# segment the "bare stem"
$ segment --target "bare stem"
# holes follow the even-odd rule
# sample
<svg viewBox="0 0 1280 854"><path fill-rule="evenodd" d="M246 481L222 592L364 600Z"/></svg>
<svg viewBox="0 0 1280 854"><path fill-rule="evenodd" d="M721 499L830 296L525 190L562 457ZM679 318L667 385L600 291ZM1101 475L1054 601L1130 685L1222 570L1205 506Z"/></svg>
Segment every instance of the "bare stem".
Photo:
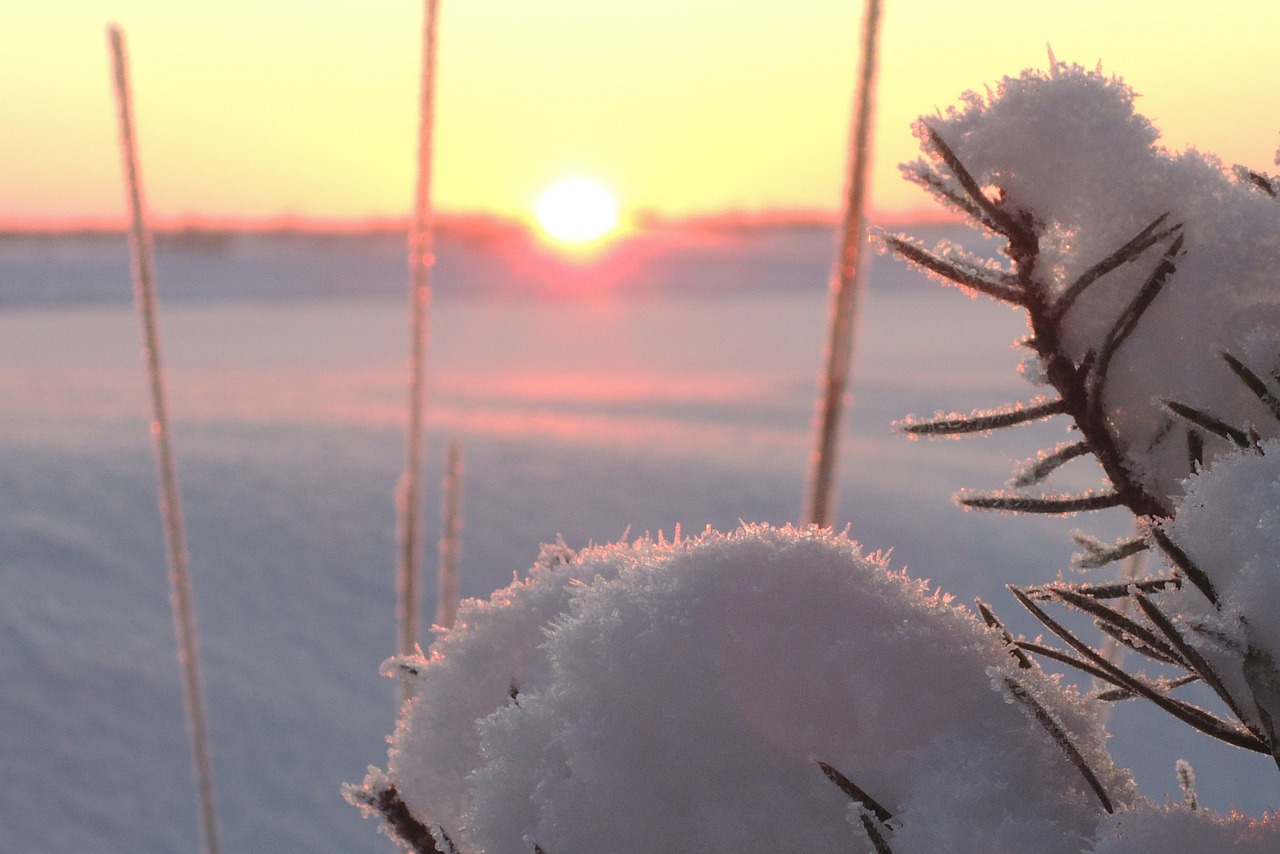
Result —
<svg viewBox="0 0 1280 854"><path fill-rule="evenodd" d="M399 620L398 652L403 656L415 653L418 639L421 590L421 513L425 404L425 364L427 345L427 315L431 294L431 270L434 264L431 193L438 0L425 0L420 99L418 163L414 216L409 238L410 359L409 364L409 416L406 464L397 492L397 506L399 511L397 585ZM407 696L408 686L402 682L402 696Z"/></svg>
<svg viewBox="0 0 1280 854"><path fill-rule="evenodd" d="M862 62L855 96L854 119L851 136L841 250L831 276L828 343L820 409L816 421L815 447L811 455L811 468L805 518L807 523L825 527L831 524L839 434L852 358L859 299L862 290L860 252L863 241L863 218L871 155L870 137L881 3L877 0L867 0L862 35Z"/></svg>
<svg viewBox="0 0 1280 854"><path fill-rule="evenodd" d="M435 624L443 628L452 628L456 619L459 596L459 580L458 569L462 521L460 505L462 472L461 451L459 443L456 439L450 441L447 448L445 472L443 483L442 529L439 545L437 604Z"/></svg>
<svg viewBox="0 0 1280 854"><path fill-rule="evenodd" d="M142 327L143 355L148 375L152 411L151 432L158 472L159 508L165 534L174 625L184 684L184 694L200 809L200 825L206 854L218 854L220 849L211 760L199 660L198 639L176 465L172 445L158 330L151 234L145 212L136 144L123 30L114 25L107 28L131 221L129 236L131 249L134 296Z"/></svg>

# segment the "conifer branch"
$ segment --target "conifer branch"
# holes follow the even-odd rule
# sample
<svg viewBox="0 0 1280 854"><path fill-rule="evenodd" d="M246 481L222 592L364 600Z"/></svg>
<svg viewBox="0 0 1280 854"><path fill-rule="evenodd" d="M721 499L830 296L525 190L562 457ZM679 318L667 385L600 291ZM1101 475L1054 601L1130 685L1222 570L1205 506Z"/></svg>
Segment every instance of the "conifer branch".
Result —
<svg viewBox="0 0 1280 854"><path fill-rule="evenodd" d="M1189 469L1192 473L1198 471L1203 467L1204 455L1204 442L1203 438L1198 431L1188 428L1186 432Z"/></svg>
<svg viewBox="0 0 1280 854"><path fill-rule="evenodd" d="M1102 402L1102 388L1106 380L1111 361L1170 278L1176 270L1175 259L1180 255L1184 240L1183 235L1178 235L1133 299L1120 314L1099 351L1089 379L1088 396L1092 408L1101 418Z"/></svg>
<svg viewBox="0 0 1280 854"><path fill-rule="evenodd" d="M1072 540L1084 550L1080 553L1074 556L1072 560L1073 566L1082 569L1096 569L1140 553L1150 548L1143 537L1125 539L1111 544L1102 543L1077 531L1072 534ZM1125 589L1127 585L1121 584L1120 589Z"/></svg>
<svg viewBox="0 0 1280 854"><path fill-rule="evenodd" d="M1178 649L1180 656L1188 662L1189 670L1203 680L1232 712L1240 722L1256 736L1261 737L1250 725L1240 706L1232 696L1213 667L1183 636L1169 617L1147 596L1136 593L1134 600L1144 614L1169 640Z"/></svg>
<svg viewBox="0 0 1280 854"><path fill-rule="evenodd" d="M1237 179L1273 198L1280 198L1280 179L1273 178L1263 173L1255 171L1243 166L1237 165L1234 170Z"/></svg>
<svg viewBox="0 0 1280 854"><path fill-rule="evenodd" d="M1164 679L1156 680L1153 687L1165 694L1172 690L1201 680L1196 674L1188 673L1174 679ZM1137 698L1136 694L1124 688L1114 688L1114 689L1094 695L1099 701L1108 702L1122 701Z"/></svg>
<svg viewBox="0 0 1280 854"><path fill-rule="evenodd" d="M995 222L989 219L982 208L947 184L942 178L921 164L921 168L914 168L915 165L904 167L904 172L908 178L921 186L936 197L981 224L992 232L999 232L1000 228Z"/></svg>
<svg viewBox="0 0 1280 854"><path fill-rule="evenodd" d="M1160 592L1179 589L1181 585L1180 579L1175 576L1144 579L1140 581L1124 581L1105 584L1081 585L1072 585L1069 589L1081 596L1097 600L1117 599L1129 596L1136 590L1147 592ZM1061 585L1051 584L1042 586L1023 588L1024 592L1034 600L1045 601L1059 598L1058 590L1063 589Z"/></svg>
<svg viewBox="0 0 1280 854"><path fill-rule="evenodd" d="M893 854L882 832L865 808L859 811L859 818L864 830L873 846L875 854Z"/></svg>
<svg viewBox="0 0 1280 854"><path fill-rule="evenodd" d="M1142 625L1118 610L1108 607L1095 598L1080 595L1069 589L1061 588L1054 591L1059 600L1072 607L1091 616L1105 631L1109 628L1115 631L1117 639L1134 650L1164 662L1188 669L1193 669L1189 661L1182 657L1176 649L1150 629Z"/></svg>
<svg viewBox="0 0 1280 854"><path fill-rule="evenodd" d="M1029 653L1069 666L1095 678L1113 685L1116 684L1107 673L1083 660L1055 648L1024 640L1018 642L1020 648Z"/></svg>
<svg viewBox="0 0 1280 854"><path fill-rule="evenodd" d="M1167 696L1149 684L1113 665L1050 616L1017 588L1009 586L1014 595L1043 625L1065 642L1095 668L1102 671L1102 678L1111 683L1130 690L1147 699L1194 728L1228 744L1269 755L1271 751L1266 744L1251 733L1240 729L1196 706Z"/></svg>
<svg viewBox="0 0 1280 854"><path fill-rule="evenodd" d="M1011 239L1025 237L1026 229L1006 211L986 196L976 180L934 128L926 123L924 126L928 135L927 143L947 167L969 197L983 212L985 220L991 224L997 232Z"/></svg>

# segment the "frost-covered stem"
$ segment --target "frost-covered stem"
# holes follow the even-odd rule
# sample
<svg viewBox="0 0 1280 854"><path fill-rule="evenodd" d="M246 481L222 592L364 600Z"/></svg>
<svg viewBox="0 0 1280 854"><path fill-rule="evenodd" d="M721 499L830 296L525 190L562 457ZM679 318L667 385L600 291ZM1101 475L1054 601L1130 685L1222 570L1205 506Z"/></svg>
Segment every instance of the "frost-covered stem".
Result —
<svg viewBox="0 0 1280 854"><path fill-rule="evenodd" d="M431 293L430 273L434 264L431 197L432 152L438 0L425 0L419 115L419 136L414 217L410 230L408 247L410 320L409 399L406 466L397 489L398 529L397 595L399 612L397 649L400 655L413 655L418 641L421 591L421 513L424 431L425 363L427 343L427 314Z"/></svg>
<svg viewBox="0 0 1280 854"><path fill-rule="evenodd" d="M460 508L462 468L460 443L456 439L450 441L447 448L445 471L443 482L442 525L439 546L437 605L435 624L443 628L452 628L456 619L459 594L459 582L458 569L462 521Z"/></svg>
<svg viewBox="0 0 1280 854"><path fill-rule="evenodd" d="M824 527L830 525L839 434L851 365L859 299L862 290L860 254L864 228L863 220L871 154L870 137L881 3L877 0L867 0L862 35L862 62L856 90L853 124L851 134L841 248L830 281L829 335L816 430L805 515L806 522Z"/></svg>
<svg viewBox="0 0 1280 854"><path fill-rule="evenodd" d="M1127 327L1116 327L1097 363L1088 357L1078 365L1066 355L1060 336L1061 313L1056 305L1050 302L1049 289L1035 279L1039 251L1039 237L1030 226L1026 232L1011 241L1011 254L1015 261L1019 282L1027 297L1027 310L1033 334L1029 341L1044 365L1049 382L1060 393L1065 409L1071 416L1114 487L1119 500L1137 517L1168 516L1172 511L1130 476L1111 430L1101 396L1110 357L1123 342L1162 283L1172 271L1173 258L1180 251L1181 243L1178 239L1161 259L1140 296L1148 298L1144 304L1131 306L1123 319L1131 321Z"/></svg>
<svg viewBox="0 0 1280 854"><path fill-rule="evenodd" d="M220 848L208 735L199 662L199 652L182 511L167 408L157 320L151 237L145 214L137 154L123 31L115 25L107 27L131 222L129 234L131 251L134 295L142 327L143 355L148 375L152 411L151 432L158 472L159 508L165 535L173 617L184 682L184 695L200 810L200 825L206 854L218 854Z"/></svg>

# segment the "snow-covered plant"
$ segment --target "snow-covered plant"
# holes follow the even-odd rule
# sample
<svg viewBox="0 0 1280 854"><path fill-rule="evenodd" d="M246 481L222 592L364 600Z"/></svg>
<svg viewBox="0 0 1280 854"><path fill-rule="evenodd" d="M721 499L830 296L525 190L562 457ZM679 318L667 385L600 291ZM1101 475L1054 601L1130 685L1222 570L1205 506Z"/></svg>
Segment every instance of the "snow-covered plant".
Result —
<svg viewBox="0 0 1280 854"><path fill-rule="evenodd" d="M968 94L963 108L919 121L916 132L928 157L904 167L906 174L1002 243L1003 261L987 261L948 244L929 251L907 237L885 237L888 248L948 282L1020 307L1028 316L1026 373L1050 393L1000 410L903 422L912 435L957 435L1066 415L1079 438L1048 449L1017 472L1006 491L960 495L961 504L976 508L1057 514L1124 506L1143 524L1142 536L1108 545L1081 536L1081 564L1096 567L1152 547L1164 555L1166 567L1157 574L1113 584L1052 584L1013 591L1021 601L1069 650L1019 640L1018 648L1073 666L1112 686L1103 699L1145 697L1192 726L1231 744L1280 758L1276 722L1280 717L1280 632L1273 626L1280 601L1280 565L1268 521L1278 513L1275 460L1280 432L1280 211L1275 201L1280 180L1241 167L1229 173L1216 158L1193 151L1173 155L1156 145L1157 130L1133 110L1133 93L1117 79L1056 62L1048 74L1027 72L984 96ZM1158 679L1125 670L1045 610L1050 601L1087 614L1109 635L1173 673ZM1044 491L1042 484L1063 465L1087 454L1098 460L1106 483L1101 488L1072 496ZM1193 680L1205 682L1222 701L1222 713L1212 713L1175 696L1174 689Z"/></svg>
<svg viewBox="0 0 1280 854"><path fill-rule="evenodd" d="M546 547L534 569L485 601L468 601L426 653L389 660L385 670L411 686L384 770L375 768L346 794L410 851L509 854L844 852L880 854L1133 854L1280 851L1280 822L1201 810L1189 766L1179 766L1183 803L1149 804L1105 751L1098 701L1143 696L1189 724L1231 744L1278 757L1280 748L1280 295L1273 286L1280 263L1280 180L1247 169L1230 173L1209 155L1164 152L1150 123L1133 112L1133 93L1115 78L1056 63L1048 74L1028 72L916 128L928 158L905 167L907 174L1003 244L1003 262L947 245L930 250L903 236L883 238L888 248L953 284L1016 305L1029 317L1024 371L1046 394L999 410L903 422L906 432L928 436L974 433L1062 416L1079 435L1026 463L1004 491L961 495L968 507L1052 514L1125 507L1141 525L1141 536L1108 545L1081 535L1081 564L1096 567L1151 549L1165 558L1157 573L1110 583L1041 585L1013 592L1069 649L1014 638L984 604L976 617L829 529L746 526L736 532L588 548ZM1082 613L1156 669L1156 677L1127 669L1050 613L1051 603ZM1063 496L1044 487L1061 467L1088 455L1098 461L1103 482L1096 490ZM1036 657L1071 665L1103 683L1096 696L1083 696L1039 668ZM1222 701L1218 712L1190 704L1176 689L1194 680L1205 683Z"/></svg>
<svg viewBox="0 0 1280 854"><path fill-rule="evenodd" d="M348 791L349 799L383 815L389 830L417 851L590 852L964 852L1076 853L1091 840L1101 816L1134 803L1134 783L1110 760L1093 706L1040 671L1020 668L998 632L844 537L825 530L756 526L687 540L652 540L584 550L548 549L530 573L485 601L464 602L454 630L440 633L427 658L394 659L389 668L412 674L413 691L393 740L388 765Z"/></svg>

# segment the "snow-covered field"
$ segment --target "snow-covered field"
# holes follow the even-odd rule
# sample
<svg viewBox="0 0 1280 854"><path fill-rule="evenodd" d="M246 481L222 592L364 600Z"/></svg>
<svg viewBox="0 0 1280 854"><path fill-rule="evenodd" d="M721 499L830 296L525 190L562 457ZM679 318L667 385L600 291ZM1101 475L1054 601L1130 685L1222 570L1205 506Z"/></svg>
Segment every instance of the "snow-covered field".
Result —
<svg viewBox="0 0 1280 854"><path fill-rule="evenodd" d="M229 852L389 851L392 846L340 798L340 785L382 761L396 714L394 685L377 674L394 643L392 490L402 464L406 330L402 244L393 238L239 238L224 245L160 247L161 316L190 546L224 845ZM825 280L833 242L822 230L797 229L645 238L585 267L550 260L526 248L458 242L443 245L429 354L433 508L445 438L464 442L462 595L483 597L534 562L540 544L560 537L572 547L653 532L794 521L800 510L825 315ZM142 373L124 242L4 240L0 246L0 851L180 852L199 847L158 515ZM908 442L888 426L905 414L990 406L1035 393L1016 373L1020 315L933 285L890 259L875 257L863 317L837 516L869 550L892 549L892 561L966 601L990 601L1016 630L1035 633L1002 585L1051 579L1067 566L1073 526L1110 539L1127 533L1127 518L1031 519L962 512L949 498L957 488L1001 486L1013 461L1034 453L1061 424L963 442ZM1210 742L1135 705L1118 709L1112 723L1116 762L1134 768L1145 794L1178 793L1174 760L1193 761L1202 804L1257 813L1280 803L1273 764ZM429 582L423 613L435 612ZM1095 476L1081 463L1079 484Z"/></svg>

